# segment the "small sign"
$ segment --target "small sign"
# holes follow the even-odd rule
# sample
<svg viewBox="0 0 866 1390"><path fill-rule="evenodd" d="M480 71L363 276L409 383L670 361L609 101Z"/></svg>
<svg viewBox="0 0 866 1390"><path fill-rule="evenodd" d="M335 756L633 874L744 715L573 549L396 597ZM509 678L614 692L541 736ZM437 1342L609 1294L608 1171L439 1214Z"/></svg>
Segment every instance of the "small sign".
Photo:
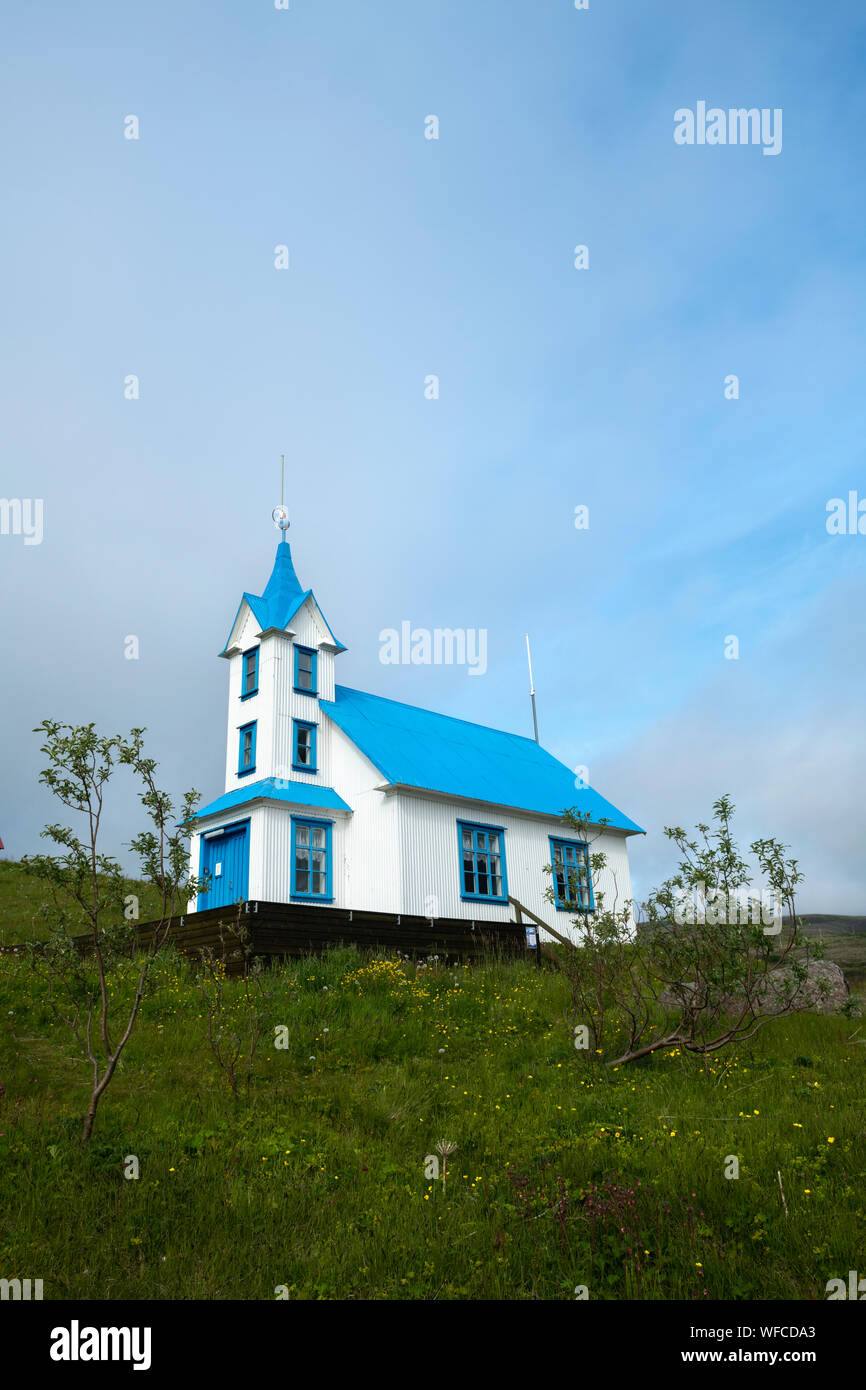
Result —
<svg viewBox="0 0 866 1390"><path fill-rule="evenodd" d="M216 862L214 870L214 876L217 877L221 876L222 872L222 866L221 862Z"/></svg>
<svg viewBox="0 0 866 1390"><path fill-rule="evenodd" d="M538 944L537 928L533 926L528 926L525 928L526 938L526 948L533 949L537 948Z"/></svg>

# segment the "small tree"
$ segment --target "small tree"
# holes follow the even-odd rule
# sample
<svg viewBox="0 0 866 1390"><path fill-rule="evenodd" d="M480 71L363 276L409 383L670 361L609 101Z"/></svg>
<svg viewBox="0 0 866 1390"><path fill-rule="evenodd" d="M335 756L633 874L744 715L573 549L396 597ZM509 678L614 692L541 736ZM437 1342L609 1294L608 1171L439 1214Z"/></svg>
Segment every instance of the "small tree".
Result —
<svg viewBox="0 0 866 1390"><path fill-rule="evenodd" d="M216 1062L226 1078L235 1101L239 1100L238 1077L243 1076L245 1095L249 1095L255 1054L271 1016L270 1003L274 990L265 986L262 962L253 957L250 932L243 921L239 902L234 922L218 923L220 947L218 951L209 946L201 948L195 984L206 1009L208 1042ZM233 962L239 964L242 977L241 999L231 1000L226 997L227 965Z"/></svg>
<svg viewBox="0 0 866 1390"><path fill-rule="evenodd" d="M157 763L143 754L143 729L133 729L128 736L99 737L93 724L73 726L45 719L35 731L46 738L40 749L49 762L39 778L65 806L85 816L85 833L81 839L72 828L58 824L46 826L41 834L63 849L61 855L27 855L22 862L49 887L51 902L43 909L49 935L28 947L33 968L48 982L49 1000L57 1018L69 1028L92 1068L91 1094L83 1123L82 1142L88 1144L100 1101L110 1083L135 1026L156 954L164 943L175 911L203 886L189 873L188 836L199 794L191 790L183 798L178 818L168 795L158 789L155 779ZM143 879L156 888L161 914L151 927L147 944L139 943L129 885L117 861L98 849L107 785L117 766L130 767L140 786L139 797L151 824L129 844L141 861ZM123 1004L120 986L131 971L134 984L133 1000ZM85 927L87 938L77 943L74 932Z"/></svg>
<svg viewBox="0 0 866 1390"><path fill-rule="evenodd" d="M649 1027L614 1064L630 1061L672 1044L686 1051L705 1055L752 1037L772 1019L807 1010L813 1002L807 963L822 956L820 945L807 941L796 913L796 891L803 878L796 859L786 857L786 847L773 837L755 840L749 848L773 898L774 912L763 913L759 899L748 892L753 875L734 840L731 825L735 806L725 794L713 804L713 826L697 824L698 839L690 839L681 827L665 827L665 833L682 855L676 873L651 894L646 905L646 923L637 938L638 952L649 978L662 990L670 1027Z"/></svg>
<svg viewBox="0 0 866 1390"><path fill-rule="evenodd" d="M786 858L785 846L773 838L755 840L749 848L774 899L775 911L769 920L747 891L752 876L732 834L733 803L727 795L713 803L713 826L697 825L698 839L690 839L680 826L664 829L682 856L676 872L648 897L642 921L633 921L630 904L608 906L596 887L595 910L581 917L582 941L571 949L567 966L572 984L574 1022L589 1023L597 1052L604 1050L604 1021L613 1015L626 1030L626 1048L607 1065L623 1065L671 1045L702 1056L751 1037L771 1019L807 1009L812 1002L807 961L821 955L820 947L806 940L796 914L795 894L802 877L795 859ZM607 860L602 853L588 856L594 885ZM587 821L569 814L565 820L590 844Z"/></svg>

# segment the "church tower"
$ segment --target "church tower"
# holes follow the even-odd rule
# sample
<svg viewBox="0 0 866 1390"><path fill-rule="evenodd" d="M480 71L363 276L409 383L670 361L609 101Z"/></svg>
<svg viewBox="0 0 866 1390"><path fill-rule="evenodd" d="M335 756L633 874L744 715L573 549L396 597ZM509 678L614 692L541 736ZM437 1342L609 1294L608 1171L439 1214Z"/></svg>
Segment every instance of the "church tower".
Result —
<svg viewBox="0 0 866 1390"><path fill-rule="evenodd" d="M229 682L225 787L226 794L268 778L287 783L298 781L329 785L330 766L328 740L319 715L319 700L334 701L334 658L346 648L335 638L311 590L303 590L295 572L289 544L285 534L277 547L272 573L260 597L244 592L222 655L229 663Z"/></svg>
<svg viewBox="0 0 866 1390"><path fill-rule="evenodd" d="M283 532L269 579L261 595L244 592L221 656L229 663L229 680L224 794L198 811L191 841L191 870L198 878L209 877L211 887L189 906L190 912L249 900L292 901L327 904L335 899L336 824L352 816L350 807L332 788L332 727L319 703L335 701L334 658L345 649L332 632L311 590L303 590L296 574L286 533L289 522L283 506L274 511L274 520Z"/></svg>

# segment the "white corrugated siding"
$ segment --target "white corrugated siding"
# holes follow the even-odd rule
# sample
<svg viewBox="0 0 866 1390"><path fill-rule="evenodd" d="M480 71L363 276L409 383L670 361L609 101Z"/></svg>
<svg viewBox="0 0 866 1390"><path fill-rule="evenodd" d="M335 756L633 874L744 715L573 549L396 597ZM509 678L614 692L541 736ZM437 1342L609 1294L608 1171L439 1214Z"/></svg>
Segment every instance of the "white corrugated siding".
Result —
<svg viewBox="0 0 866 1390"><path fill-rule="evenodd" d="M401 902L400 870L401 866L397 824L398 809L390 798L377 789L384 781L382 775L330 719L324 714L321 721L328 726L333 785L353 811L351 819L343 828L344 884L345 900L341 905L362 910L378 910L396 913L409 910Z"/></svg>
<svg viewBox="0 0 866 1390"><path fill-rule="evenodd" d="M264 805L260 811L263 864L260 899L269 902L290 902L291 896L291 814L332 822L332 883L333 901L323 905L338 907L353 906L347 897L346 880L346 852L347 840L351 833L351 819L345 812L322 808ZM311 905L315 905L315 900L306 900Z"/></svg>
<svg viewBox="0 0 866 1390"><path fill-rule="evenodd" d="M549 835L578 838L556 818L540 819L496 810L482 803L435 800L406 793L393 793L393 800L399 803L398 815L402 865L402 911L427 915L432 901L435 916L507 921L513 919L512 907L461 900L457 819L503 827L508 893L563 934L574 936L570 913L558 911L542 894L551 881L542 866L550 861ZM605 907L612 906L617 898L621 906L632 895L625 837L608 830L593 841L591 852L604 852L609 862L599 879L598 887L605 895Z"/></svg>

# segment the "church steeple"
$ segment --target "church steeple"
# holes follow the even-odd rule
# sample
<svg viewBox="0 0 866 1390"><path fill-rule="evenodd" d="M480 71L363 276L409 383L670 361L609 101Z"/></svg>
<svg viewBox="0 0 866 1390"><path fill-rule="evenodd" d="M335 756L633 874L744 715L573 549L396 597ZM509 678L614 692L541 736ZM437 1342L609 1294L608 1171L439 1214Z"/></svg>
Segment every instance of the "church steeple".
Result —
<svg viewBox="0 0 866 1390"><path fill-rule="evenodd" d="M251 606L263 629L274 628L285 628L290 619L304 600L313 591L304 591L297 577L293 564L290 545L284 536L278 544L273 568L262 597L248 596Z"/></svg>
<svg viewBox="0 0 866 1390"><path fill-rule="evenodd" d="M238 647L238 643L272 630L285 631L306 602L310 600L323 626L323 640L335 654L346 649L335 637L319 608L312 590L304 590L296 574L288 541L284 537L277 546L272 572L261 596L244 592L227 641L221 655L229 658ZM251 613L257 625L257 632L244 632L245 624L244 611Z"/></svg>

